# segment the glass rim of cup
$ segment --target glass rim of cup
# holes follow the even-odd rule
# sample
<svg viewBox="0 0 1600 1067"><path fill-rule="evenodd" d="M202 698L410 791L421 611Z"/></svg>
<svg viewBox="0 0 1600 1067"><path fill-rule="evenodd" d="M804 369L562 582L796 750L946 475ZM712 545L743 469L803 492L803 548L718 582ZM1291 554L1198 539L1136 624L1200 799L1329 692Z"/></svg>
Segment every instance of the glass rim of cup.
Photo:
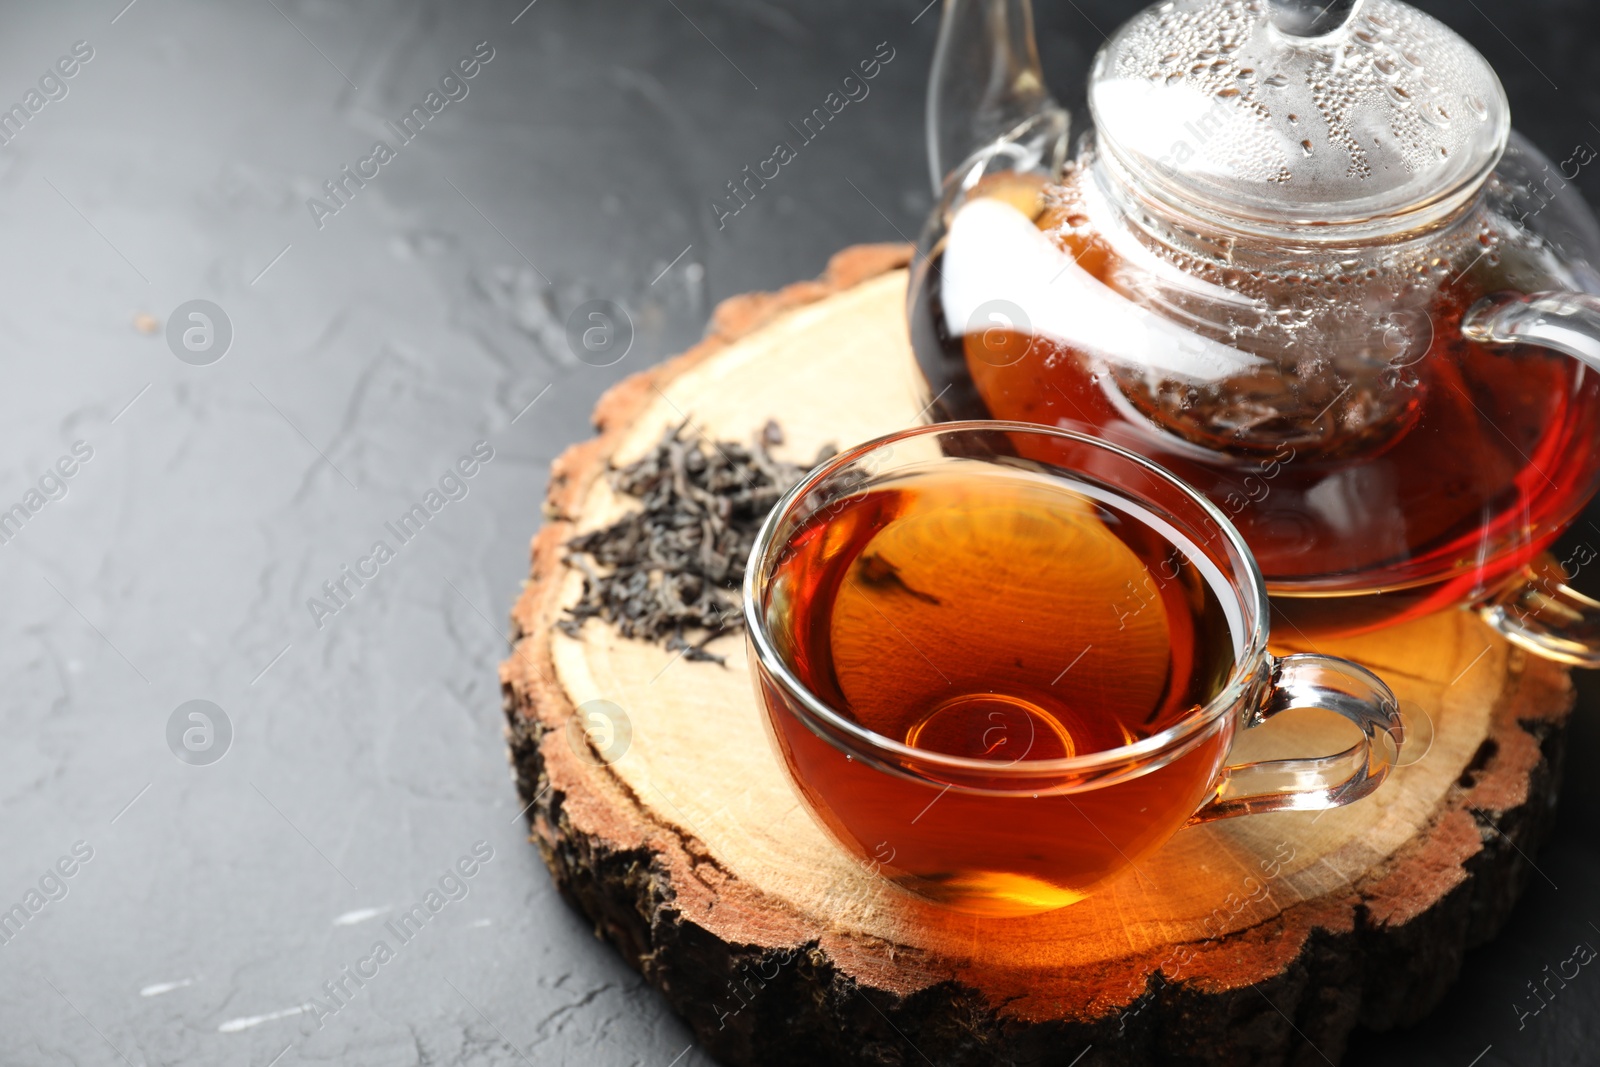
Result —
<svg viewBox="0 0 1600 1067"><path fill-rule="evenodd" d="M1000 420L964 420L916 426L858 444L819 464L780 497L762 525L751 548L742 587L741 605L747 632L761 665L811 718L805 724L822 739L842 750L905 773L907 767L934 769L964 778L1020 780L1090 775L1105 785L1108 774L1117 778L1146 774L1181 754L1209 727L1240 703L1259 680L1266 657L1270 615L1265 579L1242 536L1220 509L1175 474L1141 455L1108 441L1079 432L1023 422ZM1068 440L1112 454L1143 468L1199 508L1211 519L1220 535L1234 551L1240 563L1222 568L1231 595L1247 613L1245 640L1227 680L1212 698L1163 731L1129 745L1066 758L1002 762L959 756L911 747L853 722L811 691L785 662L769 635L757 587L765 585L775 555L777 530L799 500L824 481L870 453L904 440L926 436L976 432L1030 434ZM1140 495L1112 486L1134 501Z"/></svg>

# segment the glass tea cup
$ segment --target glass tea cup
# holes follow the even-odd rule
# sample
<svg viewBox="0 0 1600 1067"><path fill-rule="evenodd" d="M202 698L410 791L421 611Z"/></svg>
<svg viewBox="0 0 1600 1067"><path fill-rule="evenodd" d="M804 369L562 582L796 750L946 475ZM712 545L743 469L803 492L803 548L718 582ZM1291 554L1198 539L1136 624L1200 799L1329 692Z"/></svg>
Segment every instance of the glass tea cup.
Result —
<svg viewBox="0 0 1600 1067"><path fill-rule="evenodd" d="M836 841L874 870L921 897L964 911L995 916L1027 915L1071 904L1190 824L1252 813L1342 806L1373 792L1395 763L1403 735L1395 698L1381 679L1354 663L1323 655L1270 656L1265 584L1242 538L1215 506L1162 468L1122 448L1076 433L1020 423L966 422L920 427L861 445L816 468L780 500L758 535L747 567L743 601L755 685L775 747L808 810ZM1356 724L1360 740L1335 755L1229 766L1227 755L1237 732L1300 707L1327 709Z"/></svg>

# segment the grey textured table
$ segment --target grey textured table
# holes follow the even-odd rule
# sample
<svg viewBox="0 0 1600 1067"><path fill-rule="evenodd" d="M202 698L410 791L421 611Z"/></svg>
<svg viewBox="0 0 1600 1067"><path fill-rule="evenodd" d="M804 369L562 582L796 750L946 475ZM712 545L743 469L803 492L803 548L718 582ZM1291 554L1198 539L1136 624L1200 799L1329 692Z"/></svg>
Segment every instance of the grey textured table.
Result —
<svg viewBox="0 0 1600 1067"><path fill-rule="evenodd" d="M840 246L913 235L928 207L920 111L938 10L911 3L524 0L470 4L116 1L5 6L0 103L25 109L0 129L0 335L7 387L0 394L0 510L23 504L27 519L1 528L0 911L22 904L28 921L0 931L0 1064L695 1064L705 1059L661 1002L558 898L525 835L504 762L496 668L551 457L586 432L590 405L610 382L693 343L717 299L814 275ZM1581 940L1600 944L1600 790L1586 763L1600 757L1600 687L1585 677L1559 830L1516 917L1497 943L1475 952L1448 1003L1414 1032L1361 1038L1348 1063L1563 1064L1600 1058L1600 977L1586 970L1519 1029L1514 1004ZM1600 37L1579 30L1584 3L1435 3L1502 71L1522 130L1560 159L1580 142L1598 143ZM882 41L895 53L870 90L720 230L710 202ZM1041 0L1042 49L1069 104L1095 45L1134 5ZM568 314L594 298L620 302L636 328L627 357L604 369L578 362L565 339ZM437 113L404 138L389 129L433 91ZM421 530L390 531L419 502L438 506ZM428 921L390 927L419 901ZM1108 1047L1081 1065L1116 1062Z"/></svg>

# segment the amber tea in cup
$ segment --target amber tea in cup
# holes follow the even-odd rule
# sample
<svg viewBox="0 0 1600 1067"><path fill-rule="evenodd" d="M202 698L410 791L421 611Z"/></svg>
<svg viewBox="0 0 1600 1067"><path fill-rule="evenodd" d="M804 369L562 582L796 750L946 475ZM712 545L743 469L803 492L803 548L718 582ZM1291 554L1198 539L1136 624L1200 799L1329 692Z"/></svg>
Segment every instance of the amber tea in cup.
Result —
<svg viewBox="0 0 1600 1067"><path fill-rule="evenodd" d="M752 553L745 598L759 691L778 751L809 809L839 842L908 890L953 907L991 915L1017 915L1065 906L1153 849L1191 820L1286 807L1327 807L1363 796L1385 776L1399 735L1392 697L1364 668L1322 657L1267 658L1261 583L1243 543L1213 508L1158 467L1110 445L1073 434L998 422L927 427L866 445L821 467L780 502ZM1363 728L1363 740L1284 792L1269 766L1226 768L1234 732L1290 706L1331 705Z"/></svg>
<svg viewBox="0 0 1600 1067"><path fill-rule="evenodd" d="M836 513L820 513L795 535L772 580L792 591L793 669L807 687L873 731L918 749L986 759L1055 759L1116 748L1159 734L1220 693L1235 662L1234 644L1221 598L1206 576L1155 529L1110 501L1098 501L1073 487L1004 468L978 479L957 469L910 475L848 499ZM1211 768L1203 767L1197 785L1208 784Z"/></svg>

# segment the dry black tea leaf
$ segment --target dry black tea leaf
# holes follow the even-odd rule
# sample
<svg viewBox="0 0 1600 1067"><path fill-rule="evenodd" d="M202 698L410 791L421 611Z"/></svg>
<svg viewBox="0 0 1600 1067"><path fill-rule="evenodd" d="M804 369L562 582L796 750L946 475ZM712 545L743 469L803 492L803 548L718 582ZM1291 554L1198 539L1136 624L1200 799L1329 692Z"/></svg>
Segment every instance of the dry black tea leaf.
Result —
<svg viewBox="0 0 1600 1067"><path fill-rule="evenodd" d="M565 633L576 638L584 622L595 617L615 626L622 636L661 642L690 660L724 661L704 648L713 638L742 629L739 586L757 531L780 496L811 468L773 459L768 450L784 442L780 425L769 419L749 447L733 442L710 443L686 421L668 430L648 455L611 473L613 489L638 500L642 506L608 526L569 540L566 562L584 573L583 596L556 625ZM818 464L835 454L833 446L825 446L813 462Z"/></svg>

